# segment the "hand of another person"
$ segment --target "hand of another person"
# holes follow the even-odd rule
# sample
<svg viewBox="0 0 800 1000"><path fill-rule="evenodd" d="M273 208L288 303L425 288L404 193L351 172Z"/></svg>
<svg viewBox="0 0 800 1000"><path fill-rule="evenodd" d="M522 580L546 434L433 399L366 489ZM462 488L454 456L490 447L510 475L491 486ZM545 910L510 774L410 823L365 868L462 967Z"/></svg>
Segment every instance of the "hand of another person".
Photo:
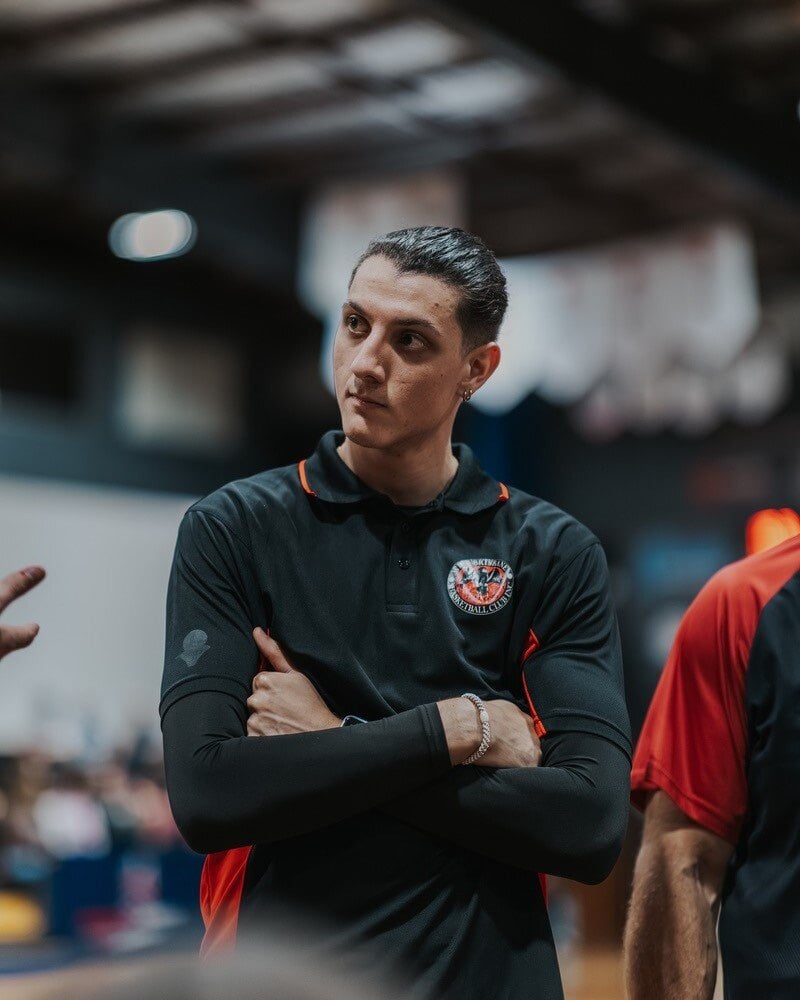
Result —
<svg viewBox="0 0 800 1000"><path fill-rule="evenodd" d="M312 683L288 661L277 642L269 636L259 627L252 632L258 649L272 670L263 670L257 673L253 681L253 694L246 700L250 713L247 723L247 735L252 736L268 736L317 731L340 726L342 720L331 712Z"/></svg>
<svg viewBox="0 0 800 1000"><path fill-rule="evenodd" d="M39 566L32 566L12 573L0 580L0 612L4 611L8 605L37 585L45 576L45 570ZM18 626L0 626L0 659L12 651L27 647L32 643L39 630L38 624L29 624Z"/></svg>

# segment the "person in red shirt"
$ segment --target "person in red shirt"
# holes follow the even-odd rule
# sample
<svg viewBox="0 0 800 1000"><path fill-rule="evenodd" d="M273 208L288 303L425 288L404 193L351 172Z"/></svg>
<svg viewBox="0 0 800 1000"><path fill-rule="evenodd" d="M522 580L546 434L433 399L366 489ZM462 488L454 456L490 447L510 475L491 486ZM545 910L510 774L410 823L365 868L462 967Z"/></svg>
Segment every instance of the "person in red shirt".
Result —
<svg viewBox="0 0 800 1000"><path fill-rule="evenodd" d="M717 971L716 919L720 915L719 938L726 998L766 997L781 1000L800 997L800 627L800 536L724 568L705 586L686 613L651 704L635 754L632 773L632 800L644 813L643 843L637 860L625 945L625 977L630 1000L706 1000L713 996Z"/></svg>

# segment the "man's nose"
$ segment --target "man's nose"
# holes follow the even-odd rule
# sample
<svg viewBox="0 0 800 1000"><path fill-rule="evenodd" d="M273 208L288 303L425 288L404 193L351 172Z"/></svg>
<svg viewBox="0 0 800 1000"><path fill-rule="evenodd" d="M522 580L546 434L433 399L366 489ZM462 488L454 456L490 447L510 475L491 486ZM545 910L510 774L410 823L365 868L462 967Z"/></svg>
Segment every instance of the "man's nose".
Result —
<svg viewBox="0 0 800 1000"><path fill-rule="evenodd" d="M370 333L361 343L351 363L351 369L356 378L382 382L385 378L385 360L383 356L385 346L382 338L374 333Z"/></svg>

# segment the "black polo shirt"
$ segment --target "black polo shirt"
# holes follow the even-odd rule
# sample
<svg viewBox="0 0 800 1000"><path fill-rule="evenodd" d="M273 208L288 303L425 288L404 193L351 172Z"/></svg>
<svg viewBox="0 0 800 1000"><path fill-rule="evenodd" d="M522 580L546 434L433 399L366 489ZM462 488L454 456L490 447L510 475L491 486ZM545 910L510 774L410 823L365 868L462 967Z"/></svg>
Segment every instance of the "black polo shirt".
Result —
<svg viewBox="0 0 800 1000"><path fill-rule="evenodd" d="M432 782L450 770L447 747L435 702L471 690L485 699L508 698L532 713L544 743L574 731L602 738L622 760L630 751L618 638L602 549L588 530L556 507L492 480L465 445L454 445L459 470L445 491L425 507L403 508L360 482L335 451L344 434L328 432L308 461L230 484L191 507L182 523L170 586L161 715L192 693L215 691L245 702L259 662L251 627L268 627L295 666L310 678L334 712L397 722L404 744L420 748L419 766ZM456 830L449 841L403 821L402 806L370 809L296 836L214 852L205 865L202 902L208 928L206 948L288 903L327 919L343 945L376 942L431 996L470 998L561 997L557 963L537 871L557 869L556 852L517 862L535 838L536 803L523 800L532 777L543 786L542 807L557 786L555 769L492 769L456 768L428 809L442 808L451 789L454 826L480 782L506 789L501 808L484 822L502 824L508 843L476 844L474 852ZM628 774L614 779L625 799ZM343 729L325 738L362 738ZM605 813L585 822L603 824Z"/></svg>

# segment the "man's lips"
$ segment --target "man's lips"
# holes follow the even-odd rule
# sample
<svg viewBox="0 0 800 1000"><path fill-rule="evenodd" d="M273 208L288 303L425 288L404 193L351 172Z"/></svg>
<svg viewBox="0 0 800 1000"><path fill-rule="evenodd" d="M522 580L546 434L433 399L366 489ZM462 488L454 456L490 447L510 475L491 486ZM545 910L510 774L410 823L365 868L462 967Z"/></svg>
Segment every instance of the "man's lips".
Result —
<svg viewBox="0 0 800 1000"><path fill-rule="evenodd" d="M386 404L377 401L356 393L348 392L347 397L363 404L368 404L377 407L384 407Z"/></svg>

